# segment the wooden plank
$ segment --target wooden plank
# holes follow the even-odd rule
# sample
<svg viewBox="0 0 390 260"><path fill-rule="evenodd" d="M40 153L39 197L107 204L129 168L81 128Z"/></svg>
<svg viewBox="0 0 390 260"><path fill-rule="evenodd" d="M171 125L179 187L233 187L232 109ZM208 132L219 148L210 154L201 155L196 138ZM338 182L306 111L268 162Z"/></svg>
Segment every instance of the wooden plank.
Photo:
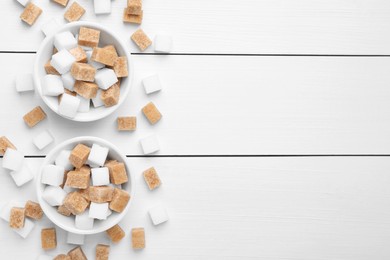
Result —
<svg viewBox="0 0 390 260"><path fill-rule="evenodd" d="M238 2L233 0L193 1L169 0L171 1L149 0L144 2L144 20L142 26L151 37L163 31L170 33L174 36L174 52L189 53L264 53L349 54L390 54L390 18L389 14L390 4L388 0L363 0L359 1L337 0L324 1L300 0L246 0ZM44 36L40 31L41 25L53 17L57 18L61 23L65 23L63 18L64 9L48 0L35 2L45 11L34 26L30 28L21 22L18 17L23 8L15 1L0 1L0 15L3 25L0 30L1 34L5 40L0 42L0 50L11 50L36 51ZM109 27L118 33L128 42L132 52L139 52L130 41L130 36L137 26L122 23L122 13L126 1L112 1L112 15L105 15L95 16L93 12L93 1L80 0L80 4L86 8L87 12L83 20L96 21ZM147 52L154 52L151 48Z"/></svg>

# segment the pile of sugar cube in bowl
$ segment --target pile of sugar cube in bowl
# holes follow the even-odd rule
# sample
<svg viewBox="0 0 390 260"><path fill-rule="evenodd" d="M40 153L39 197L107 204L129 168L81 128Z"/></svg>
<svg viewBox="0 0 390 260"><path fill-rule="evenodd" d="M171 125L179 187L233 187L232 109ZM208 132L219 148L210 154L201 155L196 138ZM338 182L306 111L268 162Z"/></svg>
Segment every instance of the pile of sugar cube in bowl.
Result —
<svg viewBox="0 0 390 260"><path fill-rule="evenodd" d="M146 231L144 227L120 227L120 222L131 214L130 204L134 199L135 174L126 161L126 157L113 143L97 137L83 136L66 140L52 148L37 171L32 171L28 161L9 137L0 136L0 152L4 171L8 172L18 188L34 179L37 197L23 202L15 198L2 205L0 212L0 216L4 221L2 228L7 226L23 239L39 239L30 235L37 222L46 217L53 225L42 228L40 234L41 254L30 258L40 260L53 259L86 260L84 240L89 235L104 233L109 243L93 244L95 259L105 260L110 258L111 243L119 243L129 231L129 245L135 250L143 250L146 246ZM48 117L45 109L50 109L64 120L71 120L77 122L89 122L102 119L113 113L126 99L132 85L134 68L127 42L114 34L110 29L96 23L78 20L88 11L74 0L71 5L68 0L50 0L52 4L64 7L63 17L67 24L61 26L54 17L43 24L40 30L46 35L36 56L33 72L18 74L15 79L16 92L37 92L45 104L44 108L37 106L23 116L23 120L29 128L33 128ZM126 23L141 24L143 16L142 0L121 0L125 3L122 20ZM22 5L21 21L32 27L44 11L30 0L13 0ZM167 209L162 205L155 205L147 211L152 225L160 225L168 220ZM155 125L161 120L162 114L153 102L148 102L141 110L150 125ZM162 182L155 168L151 167L141 173L148 189L154 190L160 187ZM33 138L32 142L40 151L54 143L55 133L45 130ZM129 37L142 52L152 45L152 41L140 27ZM116 118L117 131L135 131L137 127L137 116L128 115ZM144 154L154 153L160 150L158 136L154 134L139 140ZM142 84L147 95L158 92L163 88L157 73L143 79ZM172 47L172 37L165 34L157 34L154 41L154 51L169 53ZM94 0L93 12L97 15L111 13L111 0ZM56 252L57 241L73 245L71 250L66 252ZM66 238L59 237L58 229L65 230Z"/></svg>

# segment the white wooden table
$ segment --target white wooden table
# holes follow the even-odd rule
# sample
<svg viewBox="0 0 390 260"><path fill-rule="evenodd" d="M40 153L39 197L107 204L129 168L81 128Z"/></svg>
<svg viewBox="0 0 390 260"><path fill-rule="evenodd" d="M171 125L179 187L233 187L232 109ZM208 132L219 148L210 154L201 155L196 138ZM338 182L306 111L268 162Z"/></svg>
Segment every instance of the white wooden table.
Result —
<svg viewBox="0 0 390 260"><path fill-rule="evenodd" d="M164 30L174 36L174 54L156 55L151 47L146 53L140 53L129 39L136 26L121 23L121 17L126 0L113 0L112 15L94 16L92 0L78 0L88 10L83 20L98 21L124 36L134 56L135 83L126 103L112 116L91 124L81 124L63 120L49 110L36 94L18 94L14 88L14 76L21 72L31 72L35 53L44 37L40 29L43 23L53 17L64 23L62 16L64 9L46 0L34 0L45 12L31 29L17 18L23 10L15 0L0 1L0 78L0 134L8 136L27 156L35 171L54 144L42 151L36 150L31 141L34 136L48 128L56 138L56 144L74 136L91 135L111 140L126 154L137 183L137 192L130 212L122 224L127 234L122 243L112 246L111 259L271 259L279 260L390 259L390 59L390 2L386 0L201 0L193 1L171 0L145 0L143 29L151 36ZM8 228L5 222L0 223L0 259L35 259L40 253L40 228L53 226L46 218L38 224L28 239L24 240ZM35 199L34 182L18 189L4 170L0 170L0 203L15 199ZM155 132L161 141L162 150L153 157L142 157L138 139ZM149 193L141 177L141 171L152 165L157 168L164 183L160 190ZM150 99L160 107L165 118L152 128L141 115L140 108ZM156 72L160 74L165 89L157 95L146 96L140 84L142 78ZM147 215L148 208L160 203L167 206L171 219L167 224L153 227ZM21 117L36 105L41 105L48 114L48 120L29 130ZM114 129L117 115L138 115L139 125L135 133L119 133ZM130 248L129 230L137 226L144 226L146 230L147 248L138 253ZM91 260L97 242L108 242L104 234L88 237L84 250ZM51 255L67 252L72 246L66 244L64 232L58 229L58 247Z"/></svg>

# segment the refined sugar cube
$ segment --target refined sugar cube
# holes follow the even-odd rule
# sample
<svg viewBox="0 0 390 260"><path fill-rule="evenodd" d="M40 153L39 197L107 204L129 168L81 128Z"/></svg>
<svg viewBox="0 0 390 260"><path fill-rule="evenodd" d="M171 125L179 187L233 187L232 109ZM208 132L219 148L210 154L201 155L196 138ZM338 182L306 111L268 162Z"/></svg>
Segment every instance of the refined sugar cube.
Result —
<svg viewBox="0 0 390 260"><path fill-rule="evenodd" d="M89 211L89 217L92 218L101 220L105 220L107 217L108 205L110 204L106 203L97 203L91 202L90 208Z"/></svg>
<svg viewBox="0 0 390 260"><path fill-rule="evenodd" d="M155 36L154 46L156 52L162 52L167 53L171 52L172 48L172 37L169 35L159 34Z"/></svg>
<svg viewBox="0 0 390 260"><path fill-rule="evenodd" d="M13 200L6 203L1 207L0 214L0 219L1 217L4 221L9 222L11 211L12 208L16 207L23 208L25 204L25 202L21 201L15 201Z"/></svg>
<svg viewBox="0 0 390 260"><path fill-rule="evenodd" d="M69 150L62 150L58 155L55 160L55 165L60 166L61 166L65 169L64 170L68 171L74 168L73 167L73 166L69 160L70 154L71 156L71 151Z"/></svg>
<svg viewBox="0 0 390 260"><path fill-rule="evenodd" d="M57 75L47 75L43 77L42 84L42 89L43 95L50 96L57 96L63 93L64 93L64 91L63 82L61 77Z"/></svg>
<svg viewBox="0 0 390 260"><path fill-rule="evenodd" d="M63 6L64 7L67 5L69 0L51 0L54 2L58 4Z"/></svg>
<svg viewBox="0 0 390 260"><path fill-rule="evenodd" d="M56 19L52 18L44 23L41 28L42 32L47 36L53 35L59 28L60 26Z"/></svg>
<svg viewBox="0 0 390 260"><path fill-rule="evenodd" d="M63 201L65 198L67 194L66 193L62 188L55 186L47 186L43 192L42 197L49 205L54 206L58 206L62 205Z"/></svg>
<svg viewBox="0 0 390 260"><path fill-rule="evenodd" d="M128 70L127 57L123 56L124 57L119 57L115 60L113 68L115 73L118 78L125 77L129 76L128 75Z"/></svg>
<svg viewBox="0 0 390 260"><path fill-rule="evenodd" d="M150 94L161 90L162 88L158 74L153 74L155 75L152 75L143 79L142 81L146 94Z"/></svg>
<svg viewBox="0 0 390 260"><path fill-rule="evenodd" d="M112 212L109 208L107 211L106 217L107 215L107 219L112 213Z"/></svg>
<svg viewBox="0 0 390 260"><path fill-rule="evenodd" d="M143 19L143 12L142 10L140 14L132 14L128 13L128 8L126 8L124 9L123 18L123 22L128 23L141 24Z"/></svg>
<svg viewBox="0 0 390 260"><path fill-rule="evenodd" d="M64 49L69 50L77 47L78 43L76 39L72 33L68 31L64 31L64 32L57 33L54 38L54 45L57 50L60 51Z"/></svg>
<svg viewBox="0 0 390 260"><path fill-rule="evenodd" d="M115 105L118 104L120 96L120 90L119 81L113 85L106 90L103 90L101 94L101 98L105 106L106 107L110 107Z"/></svg>
<svg viewBox="0 0 390 260"><path fill-rule="evenodd" d="M85 63L77 62L73 63L73 64L71 68L71 73L73 77L77 80L80 80L89 82L93 82L95 77L96 71L96 67L95 69L92 65Z"/></svg>
<svg viewBox="0 0 390 260"><path fill-rule="evenodd" d="M40 150L41 150L50 144L54 141L54 139L50 133L49 134L48 130L44 130L46 131L42 132L37 136L33 139L33 142L36 147Z"/></svg>
<svg viewBox="0 0 390 260"><path fill-rule="evenodd" d="M145 233L144 228L133 228L131 232L132 236L132 248L135 249L141 249L145 248Z"/></svg>
<svg viewBox="0 0 390 260"><path fill-rule="evenodd" d="M69 52L75 57L76 61L76 62L80 62L84 63L87 62L87 55L85 51L82 47L78 46L78 47L71 49Z"/></svg>
<svg viewBox="0 0 390 260"><path fill-rule="evenodd" d="M125 235L125 233L122 228L118 225L116 225L111 228L107 230L106 231L106 232L108 236L111 240L112 242L117 243L123 239Z"/></svg>
<svg viewBox="0 0 390 260"><path fill-rule="evenodd" d="M84 189L88 188L90 183L90 174L91 173L78 170L74 170L76 171L72 171L68 172L66 181L65 186L68 186L73 188Z"/></svg>
<svg viewBox="0 0 390 260"><path fill-rule="evenodd" d="M145 116L152 125L156 124L162 117L162 115L153 102L149 102L146 106L143 107L142 111Z"/></svg>
<svg viewBox="0 0 390 260"><path fill-rule="evenodd" d="M102 91L103 90L99 89L95 98L92 98L92 103L95 108L97 108L105 105L104 104L104 103L102 99L101 100L101 95Z"/></svg>
<svg viewBox="0 0 390 260"><path fill-rule="evenodd" d="M112 200L113 196L114 188L107 186L90 186L89 189L89 195L90 201L97 203L102 203L109 202Z"/></svg>
<svg viewBox="0 0 390 260"><path fill-rule="evenodd" d="M130 194L126 191L121 189L115 188L114 191L113 195L112 200L109 205L110 209L114 211L119 213L123 211L126 207L130 199Z"/></svg>
<svg viewBox="0 0 390 260"><path fill-rule="evenodd" d="M52 66L51 61L50 59L49 62L48 60L44 66L45 70L47 74L56 75L62 75Z"/></svg>
<svg viewBox="0 0 390 260"><path fill-rule="evenodd" d="M96 68L97 69L101 69L105 67L105 65L99 62L94 61L91 59L92 55L92 51L86 51L88 61L88 65L89 64Z"/></svg>
<svg viewBox="0 0 390 260"><path fill-rule="evenodd" d="M28 163L24 162L20 169L16 171L11 171L11 173L10 174L15 183L18 187L22 186L30 181L34 178L34 176L27 164Z"/></svg>
<svg viewBox="0 0 390 260"><path fill-rule="evenodd" d="M59 72L57 73L64 74L70 71L71 68L73 63L76 61L75 57L67 50L66 49L62 49L52 56L52 59L50 63L55 69L55 70Z"/></svg>
<svg viewBox="0 0 390 260"><path fill-rule="evenodd" d="M68 209L63 205L62 205L57 208L57 212L60 214L68 217L71 216L71 213L69 209Z"/></svg>
<svg viewBox="0 0 390 260"><path fill-rule="evenodd" d="M89 213L90 212L86 211L84 213L75 216L75 224L76 228L82 229L85 230L92 229L93 227L94 219L89 217Z"/></svg>
<svg viewBox="0 0 390 260"><path fill-rule="evenodd" d="M125 183L129 180L128 179L125 164L122 162L118 162L114 160L110 160L112 161L108 161L105 165L109 170L111 184L112 183L117 185Z"/></svg>
<svg viewBox="0 0 390 260"><path fill-rule="evenodd" d="M24 115L23 119L27 125L31 128L46 118L46 114L40 106L38 106L36 107L25 115Z"/></svg>
<svg viewBox="0 0 390 260"><path fill-rule="evenodd" d="M108 260L109 258L110 246L108 245L98 244L96 247L96 260Z"/></svg>
<svg viewBox="0 0 390 260"><path fill-rule="evenodd" d="M161 206L156 206L149 210L149 214L152 221L154 225L158 225L165 222L169 219L167 211L165 207Z"/></svg>
<svg viewBox="0 0 390 260"><path fill-rule="evenodd" d="M13 171L17 171L20 169L23 164L24 159L24 155L20 152L16 150L9 148L8 148L5 153L3 157L3 160L2 167Z"/></svg>
<svg viewBox="0 0 390 260"><path fill-rule="evenodd" d="M19 229L24 227L25 219L25 208L13 207L10 212L9 225L11 228L15 229Z"/></svg>
<svg viewBox="0 0 390 260"><path fill-rule="evenodd" d="M80 246L77 247L73 249L68 252L68 256L70 256L71 260L87 260L87 258L84 253Z"/></svg>
<svg viewBox="0 0 390 260"><path fill-rule="evenodd" d="M16 80L16 88L17 92L21 92L32 91L34 90L34 85L32 75L31 73L24 73L17 76L15 82Z"/></svg>
<svg viewBox="0 0 390 260"><path fill-rule="evenodd" d="M118 80L115 73L112 69L103 68L103 69L97 71L95 77L95 81L101 89L105 90L107 89L116 83Z"/></svg>
<svg viewBox="0 0 390 260"><path fill-rule="evenodd" d="M64 93L61 100L58 110L59 114L69 118L73 118L76 116L80 103L80 99L77 98L77 97Z"/></svg>
<svg viewBox="0 0 390 260"><path fill-rule="evenodd" d="M101 186L110 184L109 171L107 167L103 167L101 168L93 168L91 169L92 177L92 184L95 186Z"/></svg>
<svg viewBox="0 0 390 260"><path fill-rule="evenodd" d="M65 13L64 16L65 19L69 22L77 21L78 20L84 15L85 11L85 10L81 5L76 2L73 2L72 4Z"/></svg>
<svg viewBox="0 0 390 260"><path fill-rule="evenodd" d="M80 234L76 234L69 232L67 234L67 243L70 244L78 245L82 245L84 244L85 236L85 235Z"/></svg>
<svg viewBox="0 0 390 260"><path fill-rule="evenodd" d="M73 166L77 168L81 168L86 162L90 153L90 149L91 150L88 146L82 144L78 144L72 151L70 156L69 159Z"/></svg>
<svg viewBox="0 0 390 260"><path fill-rule="evenodd" d="M110 48L104 48L94 47L92 53L91 60L96 61L94 62L99 62L108 66L113 66L118 56L117 55L116 51L114 51Z"/></svg>
<svg viewBox="0 0 390 260"><path fill-rule="evenodd" d="M111 0L94 0L94 8L95 14L107 14L111 13Z"/></svg>
<svg viewBox="0 0 390 260"><path fill-rule="evenodd" d="M29 200L29 201L26 202L25 207L25 216L32 219L37 220L41 219L43 216L43 211L39 203L34 202Z"/></svg>
<svg viewBox="0 0 390 260"><path fill-rule="evenodd" d="M31 26L32 25L33 25L41 14L42 13L42 9L30 2L25 8L21 15L20 16L21 20Z"/></svg>
<svg viewBox="0 0 390 260"><path fill-rule="evenodd" d="M39 260L53 260L53 257L51 256L45 255L41 255L36 259Z"/></svg>
<svg viewBox="0 0 390 260"><path fill-rule="evenodd" d="M30 4L30 0L17 0L17 2L19 2L22 6L26 6L29 2Z"/></svg>
<svg viewBox="0 0 390 260"><path fill-rule="evenodd" d="M78 44L82 46L92 47L97 47L99 43L100 35L100 31L98 30L93 29L85 27L80 27L78 38Z"/></svg>
<svg viewBox="0 0 390 260"><path fill-rule="evenodd" d="M11 148L15 150L17 150L16 148L8 138L4 136L1 136L0 139L0 155L4 155L4 154L7 149L7 148Z"/></svg>
<svg viewBox="0 0 390 260"><path fill-rule="evenodd" d="M76 82L74 85L74 91L78 94L86 99L92 99L96 97L97 93L99 88L98 85L92 82L76 81Z"/></svg>
<svg viewBox="0 0 390 260"><path fill-rule="evenodd" d="M138 15L142 12L142 0L128 0L127 3L127 11L129 14L133 14Z"/></svg>
<svg viewBox="0 0 390 260"><path fill-rule="evenodd" d="M71 72L67 72L69 73L66 73L62 75L61 76L63 82L63 86L70 91L74 91L74 86L76 81L71 74Z"/></svg>
<svg viewBox="0 0 390 260"><path fill-rule="evenodd" d="M44 184L50 185L53 186L59 186L63 183L64 175L64 171L65 171L64 167L57 165L47 165L42 168L41 182Z"/></svg>
<svg viewBox="0 0 390 260"><path fill-rule="evenodd" d="M108 148L104 147L101 146L97 144L93 144L87 161L89 165L103 166L105 163L109 150Z"/></svg>
<svg viewBox="0 0 390 260"><path fill-rule="evenodd" d="M131 37L132 41L138 46L141 51L143 51L147 49L152 43L152 42L148 36L145 33L142 29L138 29L136 32L135 31Z"/></svg>
<svg viewBox="0 0 390 260"><path fill-rule="evenodd" d="M34 222L29 219L25 219L24 225L23 228L17 229L13 229L13 231L14 231L23 238L25 238L30 234L33 229L35 225Z"/></svg>
<svg viewBox="0 0 390 260"><path fill-rule="evenodd" d="M83 97L78 95L77 97L80 99L80 104L78 109L78 113L79 112L85 113L90 111L90 99L87 99Z"/></svg>
<svg viewBox="0 0 390 260"><path fill-rule="evenodd" d="M60 254L56 256L53 260L72 260L70 256L64 254Z"/></svg>
<svg viewBox="0 0 390 260"><path fill-rule="evenodd" d="M161 185L161 181L157 173L157 172L154 167L151 167L143 172L144 179L148 186L150 190L153 190L157 188Z"/></svg>
<svg viewBox="0 0 390 260"><path fill-rule="evenodd" d="M41 245L42 249L47 250L55 249L57 246L56 228L46 228L41 230Z"/></svg>
<svg viewBox="0 0 390 260"><path fill-rule="evenodd" d="M144 138L140 140L140 141L142 148L144 154L150 154L159 151L160 147L159 146L159 142L156 135L151 135L149 136Z"/></svg>
<svg viewBox="0 0 390 260"><path fill-rule="evenodd" d="M72 193L68 193L63 202L63 204L73 215L77 215L83 213L88 206L89 204L81 194L77 192L70 192Z"/></svg>
<svg viewBox="0 0 390 260"><path fill-rule="evenodd" d="M135 116L131 117L118 117L117 120L118 130L121 131L132 131L136 130L137 121Z"/></svg>

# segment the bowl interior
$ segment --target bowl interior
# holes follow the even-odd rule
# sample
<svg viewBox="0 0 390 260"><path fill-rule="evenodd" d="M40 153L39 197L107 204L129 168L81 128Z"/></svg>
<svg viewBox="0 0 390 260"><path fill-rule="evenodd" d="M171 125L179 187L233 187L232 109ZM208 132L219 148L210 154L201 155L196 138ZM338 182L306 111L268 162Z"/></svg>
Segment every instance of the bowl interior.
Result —
<svg viewBox="0 0 390 260"><path fill-rule="evenodd" d="M110 228L120 222L127 212L130 205L134 197L134 180L132 174L131 174L125 158L114 145L102 139L93 137L77 137L69 140L55 147L46 157L38 174L37 181L37 194L38 200L45 214L54 224L67 231L78 234L94 234L102 232ZM42 197L42 194L46 186L40 182L41 179L42 169L45 165L54 164L55 159L62 150L72 150L79 142L91 147L93 143L109 148L108 159L114 159L125 163L127 173L129 178L128 182L122 185L122 189L126 190L130 194L131 198L123 213L117 213L113 212L106 220L96 220L95 218L93 229L85 230L76 228L74 217L67 217L62 215L57 212L57 207L53 207L46 202Z"/></svg>
<svg viewBox="0 0 390 260"><path fill-rule="evenodd" d="M79 28L83 26L99 30L101 31L99 45L100 47L108 44L113 44L116 48L119 56L126 56L128 61L129 77L122 78L120 90L121 92L119 101L117 105L106 108L107 107L92 108L88 113L79 113L73 118L66 118L70 120L83 122L94 121L106 117L118 108L126 98L131 86L133 71L132 61L130 53L120 39L103 26L89 22L74 22L64 26L56 32L69 31L74 34L78 34ZM57 97L43 96L42 91L41 81L46 74L44 66L51 58L53 54L53 49L54 35L53 35L46 38L43 42L36 56L34 71L34 81L36 89L43 100L54 112L58 114L58 101Z"/></svg>

